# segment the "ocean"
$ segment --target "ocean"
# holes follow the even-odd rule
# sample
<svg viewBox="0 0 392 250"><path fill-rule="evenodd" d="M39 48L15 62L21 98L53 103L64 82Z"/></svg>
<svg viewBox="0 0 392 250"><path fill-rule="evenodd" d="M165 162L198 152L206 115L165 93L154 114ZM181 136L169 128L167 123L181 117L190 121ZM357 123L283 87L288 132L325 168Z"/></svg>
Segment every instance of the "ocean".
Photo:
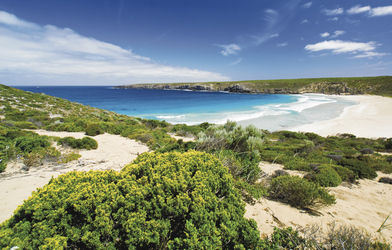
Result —
<svg viewBox="0 0 392 250"><path fill-rule="evenodd" d="M344 108L356 104L354 102L331 96L316 94L290 95L264 94L237 94L221 92L202 92L171 90L120 89L104 86L16 86L16 88L36 93L43 93L91 106L127 115L150 119L164 120L173 124L183 123L190 125L198 124L205 122L221 124L229 120L235 121L239 124L244 125L253 124L259 128L274 131L334 118L342 112Z"/></svg>

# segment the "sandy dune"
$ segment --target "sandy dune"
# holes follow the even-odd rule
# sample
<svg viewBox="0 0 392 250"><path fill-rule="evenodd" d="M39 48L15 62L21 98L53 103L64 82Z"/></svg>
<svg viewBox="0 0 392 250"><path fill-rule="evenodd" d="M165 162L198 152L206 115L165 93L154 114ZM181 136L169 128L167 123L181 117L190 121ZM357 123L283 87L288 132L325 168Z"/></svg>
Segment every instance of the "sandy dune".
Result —
<svg viewBox="0 0 392 250"><path fill-rule="evenodd" d="M19 169L24 165L20 162L15 162L8 164L6 171L0 179L0 223L12 216L14 210L38 188L43 187L51 178L70 171L79 171L100 170L113 169L119 171L126 165L136 159L137 155L149 150L148 147L130 139L115 135L104 134L93 137L98 143L98 149L94 150L78 150L82 156L79 160L65 164L59 164L47 165L36 168L32 168L27 172ZM80 139L84 137L84 133L75 132L54 132L38 130L37 134L62 137L71 136Z"/></svg>
<svg viewBox="0 0 392 250"><path fill-rule="evenodd" d="M378 178L385 176L392 177L392 175L388 175L378 172L378 177L374 180L360 180L358 185L343 184L337 187L329 188L331 194L335 194L336 204L319 209L322 215L318 216L313 216L308 213L278 202L265 199L262 199L254 205L247 205L245 217L254 219L257 223L261 233L266 236L271 234L274 227L282 226L296 228L304 228L311 225L317 225L325 229L334 222L338 225L351 225L365 229L368 233L372 234L375 238L380 237L392 244L392 229L383 230L381 234L376 232L386 218L392 211L392 185L377 182ZM284 169L282 165L263 162L260 165L261 169L268 174L272 174L275 170ZM292 175L301 175L300 171L286 171ZM387 224L392 223L392 218L390 218Z"/></svg>

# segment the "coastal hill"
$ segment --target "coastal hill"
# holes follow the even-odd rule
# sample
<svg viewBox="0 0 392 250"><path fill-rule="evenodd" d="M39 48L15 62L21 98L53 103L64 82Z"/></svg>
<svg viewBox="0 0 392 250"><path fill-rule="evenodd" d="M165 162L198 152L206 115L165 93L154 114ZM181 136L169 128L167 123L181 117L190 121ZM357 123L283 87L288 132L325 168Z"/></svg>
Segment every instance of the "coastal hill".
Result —
<svg viewBox="0 0 392 250"><path fill-rule="evenodd" d="M237 81L227 82L184 83L156 84L137 84L125 85L114 87L121 89L162 89L181 90L204 91L224 91L232 93L267 94L296 94L311 93L334 94L340 95L345 94L355 95L364 94L368 94L386 96L392 97L392 76L380 76L378 77L361 77L339 78L318 78L296 79L266 80Z"/></svg>

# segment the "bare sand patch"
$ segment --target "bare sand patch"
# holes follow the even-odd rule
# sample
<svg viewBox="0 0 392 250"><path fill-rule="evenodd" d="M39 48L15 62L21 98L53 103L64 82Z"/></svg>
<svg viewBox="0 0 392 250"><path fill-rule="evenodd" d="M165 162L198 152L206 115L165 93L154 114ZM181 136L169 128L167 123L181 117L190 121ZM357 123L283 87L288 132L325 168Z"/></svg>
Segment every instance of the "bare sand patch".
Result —
<svg viewBox="0 0 392 250"><path fill-rule="evenodd" d="M377 182L379 178L385 176L392 177L392 176L378 172L379 177L374 180L359 180L358 184L352 185L351 184L343 185L329 189L331 194L335 195L336 201L335 205L319 208L320 216L311 215L305 211L300 210L278 202L265 199L261 199L254 205L247 205L245 217L254 219L257 223L261 234L265 236L270 235L273 231L273 227L284 227L303 228L313 225L317 225L325 229L333 223L340 225L351 225L365 229L375 237L384 237L387 242L392 243L392 229L383 230L382 235L376 232L386 218L392 211L392 185ZM278 169L283 169L283 165L263 163L259 166L267 173L271 173ZM390 219L387 224L392 223L392 219ZM290 170L286 172L292 174Z"/></svg>
<svg viewBox="0 0 392 250"><path fill-rule="evenodd" d="M149 151L148 147L136 141L117 135L104 134L93 137L98 143L98 149L94 150L78 150L82 157L75 161L64 164L48 164L38 167L34 167L27 171L20 170L23 164L19 161L9 163L3 177L0 177L0 223L11 217L14 210L38 188L43 187L53 177L72 171L106 170L111 169L119 171L126 165L130 163L137 158L138 154ZM71 136L75 138L80 139L86 136L83 132L56 132L40 130L36 130L35 132L41 135L55 136L62 137Z"/></svg>

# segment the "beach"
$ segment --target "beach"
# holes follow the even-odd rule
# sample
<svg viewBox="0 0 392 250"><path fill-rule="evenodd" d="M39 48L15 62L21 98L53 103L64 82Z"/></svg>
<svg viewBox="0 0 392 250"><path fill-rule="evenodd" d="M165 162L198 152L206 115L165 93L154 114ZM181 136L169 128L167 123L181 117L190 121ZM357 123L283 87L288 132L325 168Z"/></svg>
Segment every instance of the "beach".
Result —
<svg viewBox="0 0 392 250"><path fill-rule="evenodd" d="M375 138L379 138L383 137L392 138L392 98L378 96L362 95L356 95L354 96L340 96L336 97L357 102L357 104L349 107L346 107L340 115L336 118L324 121L289 128L288 130L298 132L312 132L324 136L328 136L346 133L352 134L358 137Z"/></svg>
<svg viewBox="0 0 392 250"><path fill-rule="evenodd" d="M331 193L335 195L337 204L319 209L321 215L315 216L281 203L264 199L259 200L255 205L247 205L245 217L255 219L262 235L270 235L274 226L290 226L294 228L305 228L309 226L316 225L326 228L335 222L339 225L353 225L364 229L375 237L382 237L388 242L392 242L392 230L384 230L382 235L375 232L392 210L392 185L377 182L377 178L373 180L361 180L355 185L344 185L334 188L330 188ZM26 171L20 170L23 165L21 161L8 164L6 171L0 178L0 223L12 216L14 210L38 188L42 187L53 177L72 171L106 170L111 169L118 171L131 162L141 153L149 151L147 146L143 145L136 141L116 135L105 134L94 137L99 146L97 150L78 150L82 156L79 160L65 164L55 164L43 165ZM291 128L291 131L312 132L325 136L348 133L361 137L377 138L382 137L392 137L392 98L376 96L339 96L335 98L345 98L357 102L354 106L347 107L338 117L328 120ZM59 132L36 130L37 134L62 137L71 136L78 138L85 137L84 133ZM282 165L261 162L259 167L267 174L272 174L275 170L282 169ZM290 172L290 174L302 175L300 172ZM378 172L379 177L384 176L392 177Z"/></svg>

